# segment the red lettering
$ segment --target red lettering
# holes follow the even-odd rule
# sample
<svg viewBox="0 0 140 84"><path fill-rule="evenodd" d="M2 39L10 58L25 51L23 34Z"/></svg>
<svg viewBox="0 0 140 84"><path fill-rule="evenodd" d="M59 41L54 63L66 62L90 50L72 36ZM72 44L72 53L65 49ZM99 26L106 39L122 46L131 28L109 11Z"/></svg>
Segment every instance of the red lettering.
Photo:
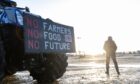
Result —
<svg viewBox="0 0 140 84"><path fill-rule="evenodd" d="M33 18L26 17L26 25L30 28L39 28L39 23L37 19L33 19Z"/></svg>
<svg viewBox="0 0 140 84"><path fill-rule="evenodd" d="M26 44L28 44L28 48L31 49L39 49L39 41L29 40L28 39L28 43Z"/></svg>
<svg viewBox="0 0 140 84"><path fill-rule="evenodd" d="M28 26L32 28L32 19L31 18L27 18L26 16L26 22Z"/></svg>
<svg viewBox="0 0 140 84"><path fill-rule="evenodd" d="M39 39L41 34L40 34L38 30L28 29L26 29L26 33L28 36L29 37L37 39Z"/></svg>
<svg viewBox="0 0 140 84"><path fill-rule="evenodd" d="M34 28L39 28L39 24L37 19L35 20L33 20L33 24Z"/></svg>

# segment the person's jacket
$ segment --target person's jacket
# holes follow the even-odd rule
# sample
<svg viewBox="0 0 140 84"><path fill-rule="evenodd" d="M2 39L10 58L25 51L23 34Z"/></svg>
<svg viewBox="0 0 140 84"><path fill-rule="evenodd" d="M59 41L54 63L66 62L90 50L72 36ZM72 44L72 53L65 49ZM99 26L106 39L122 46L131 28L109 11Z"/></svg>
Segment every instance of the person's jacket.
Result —
<svg viewBox="0 0 140 84"><path fill-rule="evenodd" d="M105 40L104 49L107 53L111 53L116 52L117 48L117 47L114 41L112 40L107 40L106 42Z"/></svg>

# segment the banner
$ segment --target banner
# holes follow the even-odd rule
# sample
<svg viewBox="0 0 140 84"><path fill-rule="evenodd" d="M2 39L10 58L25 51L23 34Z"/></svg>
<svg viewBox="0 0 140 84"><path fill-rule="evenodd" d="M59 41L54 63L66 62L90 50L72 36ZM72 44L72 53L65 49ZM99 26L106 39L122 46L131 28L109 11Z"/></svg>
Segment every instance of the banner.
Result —
<svg viewBox="0 0 140 84"><path fill-rule="evenodd" d="M28 14L24 13L26 14L23 14L24 20L24 36L25 52L28 53L42 53L53 52L57 52L66 53L75 52L75 44L74 35L74 31L73 27L69 26L68 26L54 22L49 19L45 19L47 20L41 18L41 17Z"/></svg>

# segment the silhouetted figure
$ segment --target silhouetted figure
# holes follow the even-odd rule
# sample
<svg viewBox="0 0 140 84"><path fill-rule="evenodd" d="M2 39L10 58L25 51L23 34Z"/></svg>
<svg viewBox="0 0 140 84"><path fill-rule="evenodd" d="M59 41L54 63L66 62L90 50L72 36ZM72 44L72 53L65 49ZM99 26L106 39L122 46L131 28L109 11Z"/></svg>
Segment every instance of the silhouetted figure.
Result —
<svg viewBox="0 0 140 84"><path fill-rule="evenodd" d="M104 45L104 49L106 53L106 74L109 75L109 67L110 59L111 57L113 61L118 75L120 75L120 74L117 61L116 58L116 53L115 55L117 48L116 43L114 42L111 36L109 36L107 41L105 41Z"/></svg>

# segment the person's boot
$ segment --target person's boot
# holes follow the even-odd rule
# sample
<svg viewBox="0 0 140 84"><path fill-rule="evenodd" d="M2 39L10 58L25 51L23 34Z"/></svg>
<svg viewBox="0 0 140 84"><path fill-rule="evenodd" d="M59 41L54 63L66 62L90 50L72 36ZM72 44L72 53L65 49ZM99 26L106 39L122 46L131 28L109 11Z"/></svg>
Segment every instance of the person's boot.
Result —
<svg viewBox="0 0 140 84"><path fill-rule="evenodd" d="M109 72L106 71L105 73L108 75L109 75Z"/></svg>
<svg viewBox="0 0 140 84"><path fill-rule="evenodd" d="M109 71L104 72L106 73L107 78L110 78Z"/></svg>
<svg viewBox="0 0 140 84"><path fill-rule="evenodd" d="M109 71L104 72L108 75L109 75Z"/></svg>
<svg viewBox="0 0 140 84"><path fill-rule="evenodd" d="M116 69L118 76L120 75L119 68L117 66Z"/></svg>
<svg viewBox="0 0 140 84"><path fill-rule="evenodd" d="M118 76L120 75L120 72L117 72Z"/></svg>
<svg viewBox="0 0 140 84"><path fill-rule="evenodd" d="M109 74L109 66L107 65L105 74L106 73L108 76Z"/></svg>

